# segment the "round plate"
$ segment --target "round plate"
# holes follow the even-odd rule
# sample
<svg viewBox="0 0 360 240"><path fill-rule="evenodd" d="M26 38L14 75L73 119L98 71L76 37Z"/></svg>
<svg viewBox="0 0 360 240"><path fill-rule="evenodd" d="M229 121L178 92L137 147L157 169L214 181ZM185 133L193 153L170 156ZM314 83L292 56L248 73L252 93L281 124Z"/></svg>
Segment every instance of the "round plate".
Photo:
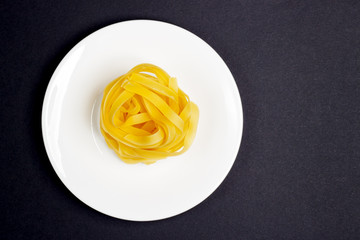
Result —
<svg viewBox="0 0 360 240"><path fill-rule="evenodd" d="M239 92L231 73L222 59L212 48L197 36L179 27L166 23L147 20L136 20L113 24L95 32L78 43L63 59L52 76L45 96L42 115L42 128L45 145L51 163L60 179L74 195L89 206L105 214L122 219L140 221L164 219L181 213L197 205L210 195L220 184L229 172L238 152L242 135L243 117ZM162 68L172 76L177 77L179 86L199 106L200 116L197 135L190 149L182 155L161 160L151 165L140 164L130 165L122 162L106 144L99 127L100 104L103 90L108 83L140 63L152 63Z"/></svg>

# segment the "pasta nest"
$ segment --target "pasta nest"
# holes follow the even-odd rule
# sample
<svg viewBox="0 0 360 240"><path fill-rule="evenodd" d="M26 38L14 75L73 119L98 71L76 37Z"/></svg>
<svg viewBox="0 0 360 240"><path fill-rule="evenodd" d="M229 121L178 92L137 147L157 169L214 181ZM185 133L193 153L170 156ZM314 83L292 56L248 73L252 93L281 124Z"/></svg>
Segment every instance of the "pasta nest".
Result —
<svg viewBox="0 0 360 240"><path fill-rule="evenodd" d="M101 106L100 123L101 131L109 147L114 150L119 157L126 163L137 163L141 162L147 164L153 163L160 159L181 154L188 150L192 143L195 137L199 118L199 109L178 86L176 78L169 76L163 69L151 64L140 64L132 69L127 73L119 77L113 81L105 88Z"/></svg>

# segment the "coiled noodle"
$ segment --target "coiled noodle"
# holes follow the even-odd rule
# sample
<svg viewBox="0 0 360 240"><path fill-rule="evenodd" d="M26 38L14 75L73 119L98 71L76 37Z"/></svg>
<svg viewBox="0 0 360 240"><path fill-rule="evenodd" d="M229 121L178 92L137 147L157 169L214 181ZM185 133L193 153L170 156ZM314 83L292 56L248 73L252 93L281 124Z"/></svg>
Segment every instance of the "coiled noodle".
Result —
<svg viewBox="0 0 360 240"><path fill-rule="evenodd" d="M176 156L188 150L194 139L197 128L199 116L199 111L197 105L190 101L189 97L178 87L176 78L170 77L163 69L151 64L140 64L132 69L127 73L114 80L105 88L101 106L101 112L100 125L101 131L109 147L114 150L119 157L126 163L141 163L150 164L169 156Z"/></svg>

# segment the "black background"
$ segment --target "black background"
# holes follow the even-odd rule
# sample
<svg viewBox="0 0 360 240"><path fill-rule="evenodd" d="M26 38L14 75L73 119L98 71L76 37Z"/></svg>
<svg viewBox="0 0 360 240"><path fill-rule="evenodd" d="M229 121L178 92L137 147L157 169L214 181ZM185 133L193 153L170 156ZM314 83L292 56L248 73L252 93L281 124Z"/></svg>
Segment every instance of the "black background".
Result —
<svg viewBox="0 0 360 240"><path fill-rule="evenodd" d="M360 239L360 1L310 1L284 0L260 1L250 0L228 1L98 1L0 1L0 97L1 125L0 140L1 170L0 181L1 201L0 218L0 239ZM43 145L40 125L42 102L48 82L57 65L69 50L84 37L98 29L113 23L132 19L152 19L172 23L191 31L209 43L223 58L234 75L242 98L244 114L244 131L241 147L234 166L221 186L205 201L191 210L173 218L152 222L130 222L109 217L89 208L72 195L60 181L51 166Z"/></svg>

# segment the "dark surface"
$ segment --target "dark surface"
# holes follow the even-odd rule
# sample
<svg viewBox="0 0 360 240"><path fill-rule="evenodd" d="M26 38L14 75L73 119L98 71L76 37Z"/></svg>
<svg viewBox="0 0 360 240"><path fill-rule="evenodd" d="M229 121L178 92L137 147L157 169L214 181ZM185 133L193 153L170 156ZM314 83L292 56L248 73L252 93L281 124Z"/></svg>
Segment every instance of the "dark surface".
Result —
<svg viewBox="0 0 360 240"><path fill-rule="evenodd" d="M360 239L360 1L257 1L253 0L231 1L180 1L172 3L168 1L52 1L8 1L0 1L0 43L1 109L0 138L1 166L0 239L327 239ZM57 65L68 51L80 40L94 31L109 24L130 19L154 19L176 24L198 35L211 45L223 58L234 75L241 94L244 112L244 133L238 157L229 175L215 193L192 210L170 219L152 222L130 222L109 217L89 208L73 196L60 181L51 166L43 146L40 123L42 102L48 82Z"/></svg>

